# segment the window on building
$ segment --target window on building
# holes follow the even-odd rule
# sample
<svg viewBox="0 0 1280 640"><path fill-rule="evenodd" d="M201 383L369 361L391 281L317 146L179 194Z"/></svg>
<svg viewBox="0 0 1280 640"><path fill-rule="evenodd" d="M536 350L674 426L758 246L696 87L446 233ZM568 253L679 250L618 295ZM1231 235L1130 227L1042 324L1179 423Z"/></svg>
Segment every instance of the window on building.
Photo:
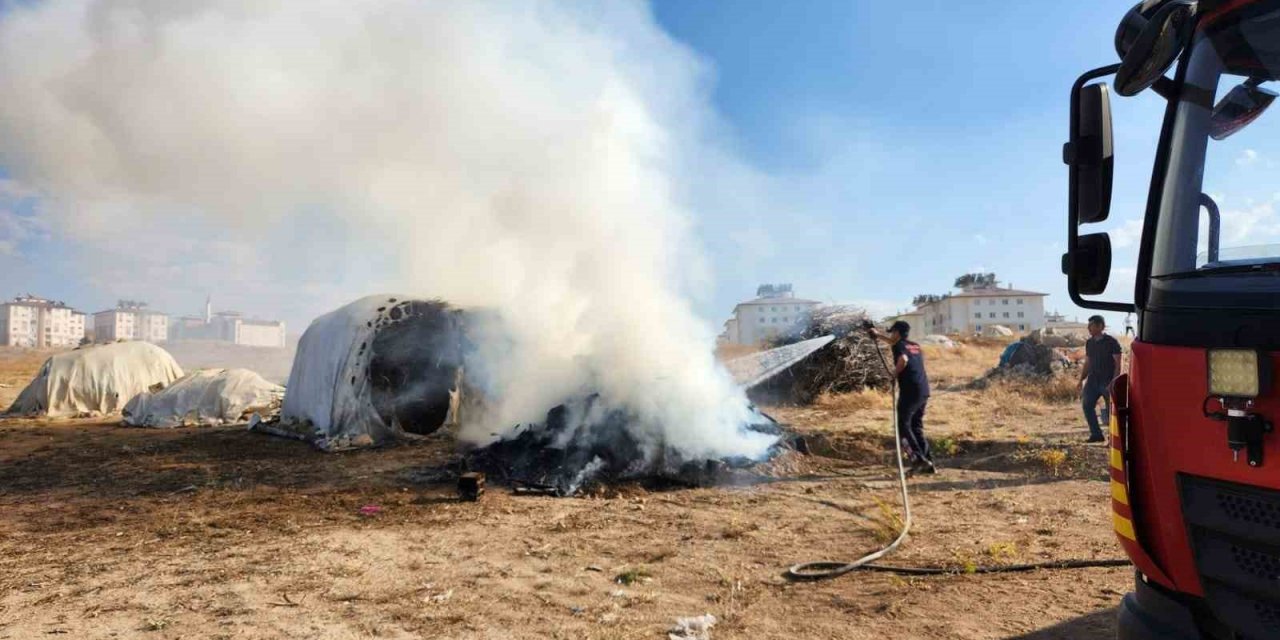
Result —
<svg viewBox="0 0 1280 640"><path fill-rule="evenodd" d="M980 319L982 316L980 312L976 313L974 315L975 318Z"/></svg>
<svg viewBox="0 0 1280 640"><path fill-rule="evenodd" d="M980 332L982 329L982 325L978 324L979 325L975 325L975 330Z"/></svg>
<svg viewBox="0 0 1280 640"><path fill-rule="evenodd" d="M1020 330L1024 330L1026 329L1025 325L1021 325L1020 323L1019 328Z"/></svg>
<svg viewBox="0 0 1280 640"><path fill-rule="evenodd" d="M1008 318L1010 317L1010 313L1008 312L1003 312L1003 316L1004 318Z"/></svg>
<svg viewBox="0 0 1280 640"><path fill-rule="evenodd" d="M766 318L762 316L761 318L760 316L760 323L766 323Z"/></svg>
<svg viewBox="0 0 1280 640"><path fill-rule="evenodd" d="M771 306L770 311L775 312L777 311L777 307L772 307Z"/></svg>
<svg viewBox="0 0 1280 640"><path fill-rule="evenodd" d="M1017 316L1020 318L1024 317L1024 312L1017 312Z"/></svg>
<svg viewBox="0 0 1280 640"><path fill-rule="evenodd" d="M989 315L990 318L994 318L996 317L996 313L994 312L990 312Z"/></svg>
<svg viewBox="0 0 1280 640"><path fill-rule="evenodd" d="M1007 305L1009 304L1009 300L1007 299L1002 299L1002 303L1003 305Z"/></svg>
<svg viewBox="0 0 1280 640"><path fill-rule="evenodd" d="M1022 301L1024 300L1019 298L1019 299L1016 300L1016 304L1021 305L1025 302Z"/></svg>

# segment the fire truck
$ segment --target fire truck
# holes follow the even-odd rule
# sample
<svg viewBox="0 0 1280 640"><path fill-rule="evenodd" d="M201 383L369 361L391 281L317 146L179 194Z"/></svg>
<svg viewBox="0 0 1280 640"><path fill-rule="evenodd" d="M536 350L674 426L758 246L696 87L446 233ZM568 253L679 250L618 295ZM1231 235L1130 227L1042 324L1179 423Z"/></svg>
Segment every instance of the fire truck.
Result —
<svg viewBox="0 0 1280 640"><path fill-rule="evenodd" d="M1280 140L1280 115L1264 117L1280 78L1280 0L1146 0L1125 14L1114 39L1120 62L1083 73L1071 88L1070 134L1062 155L1069 168L1068 245L1062 263L1072 301L1086 308L1137 314L1138 326L1127 373L1113 381L1109 450L1110 495L1115 534L1136 569L1135 589L1124 597L1117 616L1121 639L1280 639L1280 437L1272 425L1280 420L1280 387L1272 373L1280 356L1280 243L1280 181L1270 180L1280 165L1280 145L1266 146L1266 139ZM1126 97L1152 91L1165 102L1138 248L1133 300L1101 300L1111 276L1112 244L1108 233L1089 230L1110 215L1114 165L1110 92Z"/></svg>

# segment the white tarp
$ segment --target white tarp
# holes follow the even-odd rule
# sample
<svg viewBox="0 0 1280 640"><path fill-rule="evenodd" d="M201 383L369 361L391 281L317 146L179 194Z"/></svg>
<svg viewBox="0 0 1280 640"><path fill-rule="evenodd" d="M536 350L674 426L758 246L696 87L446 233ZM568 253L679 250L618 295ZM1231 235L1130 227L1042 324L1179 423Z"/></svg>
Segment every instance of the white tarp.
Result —
<svg viewBox="0 0 1280 640"><path fill-rule="evenodd" d="M147 342L120 342L86 347L53 356L46 361L35 378L21 393L6 413L24 415L74 416L84 414L107 414L119 412L133 397L157 385L163 387L182 377L183 373L177 362L163 349Z"/></svg>
<svg viewBox="0 0 1280 640"><path fill-rule="evenodd" d="M394 295L376 295L362 298L314 320L300 339L286 389L280 420L276 423L253 421L250 428L278 435L303 439L324 450L338 450L378 444L409 435L398 423L384 421L374 404L374 391L369 372L373 354L373 342L379 331L409 319L407 305L421 302ZM456 421L458 394L450 390L450 409L445 424Z"/></svg>
<svg viewBox="0 0 1280 640"><path fill-rule="evenodd" d="M278 412L285 390L282 386L269 382L256 373L246 369L206 369L191 373L158 392L144 392L134 397L123 409L124 423L131 426L158 428L171 428L183 426L210 426L246 423L250 414L268 415Z"/></svg>

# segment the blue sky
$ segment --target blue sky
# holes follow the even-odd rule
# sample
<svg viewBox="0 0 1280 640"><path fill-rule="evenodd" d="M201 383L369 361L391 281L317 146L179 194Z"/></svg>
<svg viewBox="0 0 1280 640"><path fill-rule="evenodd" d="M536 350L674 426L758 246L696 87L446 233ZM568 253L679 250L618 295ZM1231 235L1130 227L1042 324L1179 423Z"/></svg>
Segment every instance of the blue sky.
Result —
<svg viewBox="0 0 1280 640"><path fill-rule="evenodd" d="M751 297L760 282L791 282L801 297L867 304L882 312L905 306L915 293L945 293L956 275L978 269L996 272L1005 283L1050 294L1046 307L1084 316L1069 304L1058 268L1065 234L1066 171L1059 158L1067 127L1067 91L1082 70L1114 62L1113 29L1130 3L888 2L811 1L791 3L655 0L651 9L660 27L699 56L708 73L717 142L763 189L745 196L711 175L688 201L698 236L708 253L711 283L695 297L701 315L718 326L737 301ZM10 212L0 223L0 296L29 291L63 299L91 311L111 305L122 275L80 263L47 259L76 249L41 221L39 201L12 185L0 165L0 208ZM1102 226L1134 237L1146 192L1161 103L1148 95L1116 101L1117 181L1112 220ZM209 291L223 304L253 312L260 301L211 281L158 301L172 313L193 313ZM1132 245L1120 242L1110 299L1131 298ZM303 232L340 244L344 230L321 223ZM318 310L302 308L283 311L296 328ZM320 271L334 264L318 254L304 257ZM331 274L349 285L357 276Z"/></svg>
<svg viewBox="0 0 1280 640"><path fill-rule="evenodd" d="M1052 294L1047 305L1073 314L1058 267L1065 230L1066 171L1059 158L1067 127L1067 95L1071 82L1083 70L1116 61L1111 38L1127 3L921 2L917 3L797 2L780 12L770 3L717 3L658 0L654 9L662 26L707 59L715 68L714 102L741 153L759 168L803 185L803 203L760 222L776 251L747 268L720 271L715 306L721 310L754 293L756 281L790 281L800 295L825 300L865 300L904 305L915 293L946 291L956 275L977 267L994 271L1007 283ZM1143 96L1116 107L1118 180L1114 221L1140 216L1158 124L1159 101ZM709 220L708 241L719 264L732 263L733 243L723 241L735 220Z"/></svg>

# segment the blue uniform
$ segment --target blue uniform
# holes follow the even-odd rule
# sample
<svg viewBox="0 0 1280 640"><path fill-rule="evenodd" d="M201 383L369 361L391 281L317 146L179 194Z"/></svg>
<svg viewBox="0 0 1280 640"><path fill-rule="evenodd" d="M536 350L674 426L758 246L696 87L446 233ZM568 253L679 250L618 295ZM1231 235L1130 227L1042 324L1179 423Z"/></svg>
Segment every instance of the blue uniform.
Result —
<svg viewBox="0 0 1280 640"><path fill-rule="evenodd" d="M893 345L892 350L895 363L906 357L906 365L898 375L897 381L899 394L897 421L898 435L906 446L910 458L916 461L932 461L929 444L924 434L923 421L930 392L922 351L919 345L903 338Z"/></svg>

